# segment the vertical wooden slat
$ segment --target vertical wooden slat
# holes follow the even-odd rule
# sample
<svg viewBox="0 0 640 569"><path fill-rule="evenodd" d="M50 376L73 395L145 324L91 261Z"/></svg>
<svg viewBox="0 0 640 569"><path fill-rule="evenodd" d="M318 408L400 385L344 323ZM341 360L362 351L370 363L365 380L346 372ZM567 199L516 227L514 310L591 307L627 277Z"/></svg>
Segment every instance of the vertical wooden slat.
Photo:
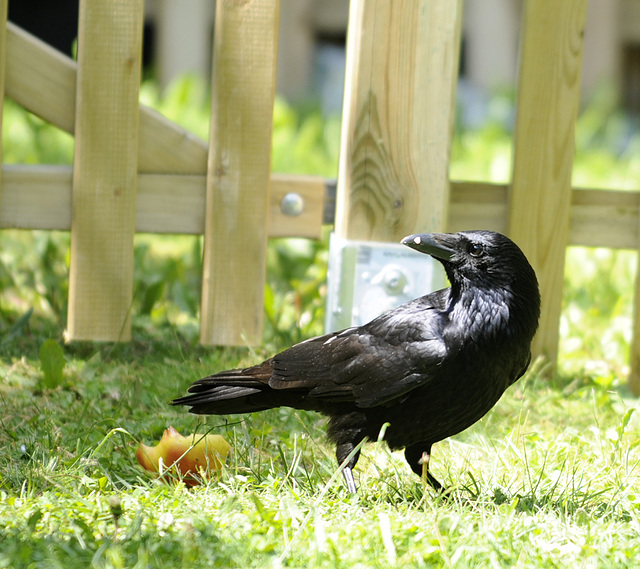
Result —
<svg viewBox="0 0 640 569"><path fill-rule="evenodd" d="M127 340L130 336L130 310L132 298L133 252L138 136L138 98L141 68L141 46L143 19L143 0L81 0L80 5L76 107L68 332L70 339Z"/></svg>
<svg viewBox="0 0 640 569"><path fill-rule="evenodd" d="M208 164L201 323L200 341L204 344L223 345L258 344L262 338L263 304L265 274L272 122L275 81L279 0L225 0L217 3L214 43L210 145Z"/></svg>
<svg viewBox="0 0 640 569"><path fill-rule="evenodd" d="M572 173L575 137L575 124L579 105L583 36L587 0L527 0L525 6L517 103L513 177L510 195L509 234L521 246L534 266L539 280L543 304L539 330L534 343L534 351L555 361L558 347L565 253L568 240Z"/></svg>
<svg viewBox="0 0 640 569"><path fill-rule="evenodd" d="M157 53L155 61L157 65L159 82L163 88L168 86L170 82L185 73L196 74L201 77L206 77L210 71L210 55L211 26L215 4L210 0L156 0L155 21L157 34Z"/></svg>
<svg viewBox="0 0 640 569"><path fill-rule="evenodd" d="M449 184L448 174L455 92L458 70L461 2L453 0L351 0L343 126L336 215L336 233L341 237L356 240L395 241L412 232L444 229L447 221Z"/></svg>
<svg viewBox="0 0 640 569"><path fill-rule="evenodd" d="M2 160L2 149L1 138L3 122L2 120L4 96L5 92L5 80L6 58L7 51L6 46L7 24L7 18L8 0L0 0L0 164ZM0 180L0 210L2 207L2 192L1 177Z"/></svg>
<svg viewBox="0 0 640 569"><path fill-rule="evenodd" d="M633 321L632 338L630 346L630 373L628 379L628 386L634 395L640 396L640 241L637 242L638 251L636 257L636 274L635 279L634 302Z"/></svg>

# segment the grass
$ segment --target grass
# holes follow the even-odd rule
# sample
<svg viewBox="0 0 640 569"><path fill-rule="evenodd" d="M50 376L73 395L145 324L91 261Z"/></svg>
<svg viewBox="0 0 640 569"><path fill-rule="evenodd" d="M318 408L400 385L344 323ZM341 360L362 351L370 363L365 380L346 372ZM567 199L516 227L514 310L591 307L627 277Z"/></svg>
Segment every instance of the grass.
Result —
<svg viewBox="0 0 640 569"><path fill-rule="evenodd" d="M346 492L318 414L279 409L245 417L198 418L167 404L195 379L220 369L253 363L296 341L321 332L327 243L277 239L269 243L265 343L260 349L208 349L197 345L201 241L194 237L137 236L134 287L134 340L127 344L64 343L68 268L68 234L3 231L0 239L0 568L156 567L631 567L640 563L640 413L624 387L630 337L635 252L571 249L567 257L559 367L554 373L538 361L486 417L467 431L434 446L432 469L436 477L455 490L448 501L422 485L398 454L375 442L367 444L356 470L359 494L354 498ZM587 108L578 127L575 184L589 186L638 187L638 135L625 131L625 122L605 104L599 113ZM157 480L138 467L134 454L138 443L154 444L170 424L183 433L212 431L224 435L234 448L222 473L193 488ZM339 123L297 113L279 102L275 109L274 170L335 175ZM73 141L9 104L5 106L3 136L6 162L70 162ZM510 134L497 119L477 133L459 132L453 150L452 178L507 180ZM206 91L187 80L163 96L146 84L143 99L206 138ZM509 114L509 100L497 97L495 116ZM607 149L615 138L628 141L616 157ZM599 128L603 114L612 114L609 128Z"/></svg>
<svg viewBox="0 0 640 569"><path fill-rule="evenodd" d="M336 469L332 448L325 443L321 416L281 408L247 417L195 417L166 404L192 380L218 368L249 363L266 354L246 351L205 349L177 337L164 342L139 340L126 345L71 344L65 348L64 382L55 389L42 389L36 345L21 344L23 356L2 360L0 391L0 567L301 567L376 567L485 566L629 567L640 563L639 424L635 401L588 379L549 380L540 362L505 395L497 407L471 429L434 447L433 474L456 490L448 501L422 486L398 454L375 442L366 446L356 472L360 490L358 497L349 496ZM234 450L222 474L193 489L155 479L137 467L134 453L138 442L156 442L169 424L185 434L213 429L231 443Z"/></svg>

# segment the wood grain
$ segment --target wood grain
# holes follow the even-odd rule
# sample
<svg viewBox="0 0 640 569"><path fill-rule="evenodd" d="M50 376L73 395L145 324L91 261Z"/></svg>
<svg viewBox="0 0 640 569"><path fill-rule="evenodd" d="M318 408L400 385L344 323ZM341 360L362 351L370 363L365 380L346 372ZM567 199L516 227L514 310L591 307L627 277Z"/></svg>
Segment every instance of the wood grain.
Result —
<svg viewBox="0 0 640 569"><path fill-rule="evenodd" d="M214 43L211 123L207 183L200 342L209 345L256 345L262 340L263 304L265 278L273 104L274 100L279 2L275 0L225 0L217 3Z"/></svg>
<svg viewBox="0 0 640 569"><path fill-rule="evenodd" d="M570 226L571 180L575 142L575 124L579 105L583 36L587 0L567 0L560 3L550 0L527 0L525 4L523 42L521 48L514 151L514 166L510 199L509 234L523 249L534 266L539 279L543 305L539 330L534 343L535 352L545 354L554 363L557 356L564 270L564 261Z"/></svg>
<svg viewBox="0 0 640 569"><path fill-rule="evenodd" d="M68 338L112 341L129 340L133 277L133 245L136 195L138 131L138 96L140 83L143 1L117 0L82 0L80 4L78 70L73 184L68 329Z"/></svg>
<svg viewBox="0 0 640 569"><path fill-rule="evenodd" d="M444 230L447 218L448 198L448 173L454 100L458 66L461 4L456 0L351 0L347 52L345 96L336 217L336 233L346 239L396 241L405 235L417 231Z"/></svg>
<svg viewBox="0 0 640 569"><path fill-rule="evenodd" d="M72 283L71 336L105 339L127 339L130 299L132 230L159 233L207 234L208 253L203 315L203 339L208 343L254 343L259 340L265 236L319 237L323 221L324 179L269 175L268 162L273 74L277 1L225 0L219 2L225 34L241 37L217 47L218 69L210 159L211 168L207 179L208 144L147 107L138 106L136 81L141 1L82 2L80 66L8 22L0 38L0 89L30 111L68 132L77 134L76 174L68 167L36 166L3 166L0 190L0 228L71 230L73 221ZM448 181L447 176L461 15L460 0L351 0L347 82L336 228L346 238L394 241L411 232L476 227L511 233L532 259L540 277L544 310L535 350L556 358L565 245L640 249L640 193L570 188L574 127L578 101L585 0L526 0L512 186ZM640 394L640 275L636 287L630 387ZM294 218L283 214L279 204L286 192L298 192L305 200L304 212ZM231 276L247 290L214 282L220 274ZM95 37L108 28L118 44ZM6 14L7 0L0 0L0 15ZM262 18L266 12L269 31L264 35ZM228 313L235 314L229 332L221 331L229 325ZM90 67L105 64L106 73ZM258 135L247 125L255 120ZM99 95L89 102L86 92ZM249 297L245 312L239 306Z"/></svg>

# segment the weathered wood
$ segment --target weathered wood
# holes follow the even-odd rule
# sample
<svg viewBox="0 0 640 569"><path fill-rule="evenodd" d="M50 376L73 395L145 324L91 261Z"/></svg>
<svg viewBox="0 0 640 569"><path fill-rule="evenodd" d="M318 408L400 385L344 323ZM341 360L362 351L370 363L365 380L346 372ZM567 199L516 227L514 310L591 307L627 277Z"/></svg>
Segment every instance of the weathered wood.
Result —
<svg viewBox="0 0 640 569"><path fill-rule="evenodd" d="M3 165L1 172L0 202L3 206L0 210L0 229L15 228L29 230L40 229L69 231L71 227L72 179L73 175L72 168L68 166Z"/></svg>
<svg viewBox="0 0 640 569"><path fill-rule="evenodd" d="M640 199L640 192L602 190L574 189L572 193L570 220L569 244L590 247L608 247L616 249L631 249L636 248L640 235L638 231Z"/></svg>
<svg viewBox="0 0 640 569"><path fill-rule="evenodd" d="M570 222L571 180L575 142L575 124L579 105L583 36L587 0L566 0L560 3L550 0L526 0L525 7L523 40L519 73L513 176L510 200L509 231L512 238L517 241L533 264L539 279L543 305L539 331L534 342L534 352L545 354L554 363L557 356L566 246L568 242Z"/></svg>
<svg viewBox="0 0 640 569"><path fill-rule="evenodd" d="M214 41L211 124L207 183L200 341L204 344L225 345L258 344L262 338L263 304L265 276L273 104L275 85L279 0L218 1L217 6Z"/></svg>
<svg viewBox="0 0 640 569"><path fill-rule="evenodd" d="M187 130L168 119L153 109L140 105L139 124L138 166L139 172L196 175L206 173L207 155L208 150L206 142Z"/></svg>
<svg viewBox="0 0 640 569"><path fill-rule="evenodd" d="M78 70L73 185L68 327L69 338L114 341L129 339L133 280L133 248L137 170L138 126L138 98L140 82L143 15L144 0L80 0Z"/></svg>
<svg viewBox="0 0 640 569"><path fill-rule="evenodd" d="M74 134L76 115L76 92L77 66L75 62L10 22L7 26L7 51L6 92L8 96L39 117L69 133ZM138 167L141 172L181 174L206 174L207 143L145 105L140 105Z"/></svg>
<svg viewBox="0 0 640 569"><path fill-rule="evenodd" d="M453 0L351 0L347 52L345 96L336 217L336 233L343 238L364 240L395 241L412 232L445 229L448 204L448 174L454 103L458 66L461 2Z"/></svg>
<svg viewBox="0 0 640 569"><path fill-rule="evenodd" d="M271 113L251 106L258 87L272 97L274 36L255 41L256 26L232 47L218 50L225 85L248 85L247 74L258 76L247 91L214 98L216 149L212 144L208 208L205 216L207 144L153 111L140 106L137 170L135 163L137 88L133 76L139 72L138 49L127 51L140 37L118 22L117 52L103 79L90 66L104 55L92 30L109 27L125 1L84 1L79 82L76 64L10 23L0 36L0 85L10 97L49 122L73 134L78 124L76 190L72 199L73 173L66 167L3 167L0 191L0 227L70 229L74 203L71 295L83 298L85 318L69 312L70 332L73 338L101 308L108 311L112 292L130 288L132 230L152 232L203 234L207 218L223 229L207 229L210 254L208 278L253 283L249 296L255 301L228 336L216 329L214 343L256 342L260 308L261 282L238 258L257 252L257 265L263 266L265 235L318 237L321 228L324 180L273 176L267 211L268 166L264 167L265 145L248 136L247 122ZM510 193L504 185L446 181L460 18L460 0L387 1L353 0L349 55L347 114L343 134L337 231L349 238L395 240L408 232L444 228L452 230L479 227L510 232L532 258L540 276L545 306L535 349L556 357L565 244L637 249L640 245L640 193L570 189L574 126L577 107L585 0L568 0L560 4L545 0L527 0L518 107L513 184ZM227 29L254 27L260 18L239 20L276 1L227 1L219 8L227 14ZM630 387L640 394L640 275L637 282ZM227 291L206 297L222 328L229 324L228 315L246 294ZM125 339L130 295L116 298L110 330L105 339ZM301 193L307 206L298 217L284 216L279 203L286 192ZM113 91L92 103L77 97L91 89L92 97L116 86L125 85L117 94L127 103L116 112L127 128L114 120ZM99 263L104 272L79 268L80 258ZM91 285L82 294L83 272L92 273ZM111 118L93 120L107 105ZM140 27L140 0L135 6L135 26ZM264 48L263 59L255 55L256 41ZM242 242L230 236L243 227ZM0 0L0 14L6 13L7 0ZM110 257L106 243L120 250ZM240 212L229 217L232 202ZM235 118L242 122L238 130L231 125ZM216 321L207 319L207 327L215 329ZM262 104L270 97L255 97ZM260 133L268 131L258 122Z"/></svg>

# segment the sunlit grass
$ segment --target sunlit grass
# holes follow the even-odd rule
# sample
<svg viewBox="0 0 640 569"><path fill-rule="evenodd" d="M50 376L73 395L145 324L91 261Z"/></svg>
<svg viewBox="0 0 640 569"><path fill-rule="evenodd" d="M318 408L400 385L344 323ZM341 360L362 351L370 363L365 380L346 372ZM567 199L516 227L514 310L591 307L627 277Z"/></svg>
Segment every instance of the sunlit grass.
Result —
<svg viewBox="0 0 640 569"><path fill-rule="evenodd" d="M320 416L283 409L244 418L207 418L206 423L231 441L234 450L221 476L196 489L157 481L136 466L134 451L139 441L156 441L168 424L186 432L205 429L201 420L165 404L191 380L211 370L247 361L251 355L238 353L230 359L221 352L201 352L200 357L183 358L177 349L164 344L162 353L98 350L87 360L68 355L65 386L43 393L36 388L39 369L27 361L19 371L3 365L2 418L0 432L0 566L25 567L29 564L113 567L228 566L269 567L274 565L343 567L472 566L610 566L631 566L640 561L638 473L640 431L634 402L592 385L554 385L540 375L538 366L510 390L494 410L471 429L434 447L433 472L455 490L449 500L436 495L412 474L399 453L390 453L383 444L366 444L356 473L360 496L350 497L336 473L332 449L324 441Z"/></svg>

